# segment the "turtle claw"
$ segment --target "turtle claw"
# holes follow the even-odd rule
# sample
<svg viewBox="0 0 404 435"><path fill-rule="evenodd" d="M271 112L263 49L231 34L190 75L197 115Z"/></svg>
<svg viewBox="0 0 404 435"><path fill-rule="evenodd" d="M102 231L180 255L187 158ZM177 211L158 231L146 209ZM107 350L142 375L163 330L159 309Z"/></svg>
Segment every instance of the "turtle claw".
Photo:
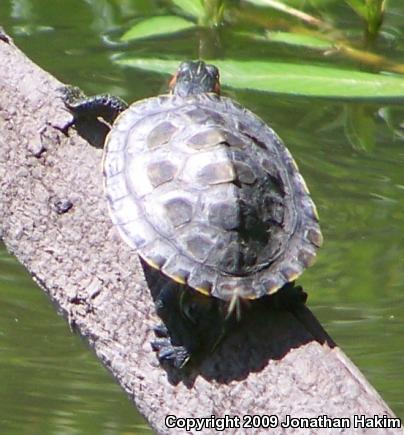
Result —
<svg viewBox="0 0 404 435"><path fill-rule="evenodd" d="M151 342L151 344L153 351L158 352L159 352L163 349L170 347L172 347L170 340L167 338L160 338L162 339L158 339Z"/></svg>
<svg viewBox="0 0 404 435"><path fill-rule="evenodd" d="M187 349L183 346L178 346L172 345L171 341L167 338L163 339L156 340L151 343L153 349L157 354L158 358L160 362L168 362L174 367L178 369L182 368L186 365L190 358L190 354Z"/></svg>
<svg viewBox="0 0 404 435"><path fill-rule="evenodd" d="M154 332L158 339L151 342L152 349L157 353L158 358L161 363L165 361L175 368L180 369L184 367L188 362L191 357L191 353L185 346L181 345L174 345L170 338L170 334L167 328L164 324L160 324L153 327Z"/></svg>
<svg viewBox="0 0 404 435"><path fill-rule="evenodd" d="M169 336L169 332L167 328L164 324L160 324L155 326L154 326L153 330L154 330L155 335L160 338L168 338Z"/></svg>

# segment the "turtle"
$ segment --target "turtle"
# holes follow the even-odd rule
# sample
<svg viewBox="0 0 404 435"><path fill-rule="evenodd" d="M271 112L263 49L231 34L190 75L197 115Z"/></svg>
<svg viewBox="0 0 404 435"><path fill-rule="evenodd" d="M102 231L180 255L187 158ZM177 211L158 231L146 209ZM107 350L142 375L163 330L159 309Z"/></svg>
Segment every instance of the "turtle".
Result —
<svg viewBox="0 0 404 435"><path fill-rule="evenodd" d="M308 266L312 265L323 240L317 211L306 184L291 154L274 130L255 114L232 99L221 94L218 67L200 60L182 62L169 84L169 93L140 100L128 106L121 100L107 95L73 101L66 98L68 108L77 114L99 107L110 108L112 125L105 141L103 163L104 188L111 219L121 236L147 264L178 284L185 285L206 296L226 302L229 314L244 300L258 299L275 293L288 283L293 283Z"/></svg>

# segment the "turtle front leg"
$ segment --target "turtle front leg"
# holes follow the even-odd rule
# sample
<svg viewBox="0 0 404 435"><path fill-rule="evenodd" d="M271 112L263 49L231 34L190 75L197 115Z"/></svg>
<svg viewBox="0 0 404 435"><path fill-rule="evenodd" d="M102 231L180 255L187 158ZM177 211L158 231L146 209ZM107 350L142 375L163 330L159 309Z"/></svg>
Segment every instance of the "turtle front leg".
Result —
<svg viewBox="0 0 404 435"><path fill-rule="evenodd" d="M91 144L99 148L104 146L105 138L117 116L122 112L128 108L128 104L120 98L106 94L87 97L78 87L70 86L65 86L60 89L62 99L67 109L73 114L74 118L71 125L75 126L78 133Z"/></svg>
<svg viewBox="0 0 404 435"><path fill-rule="evenodd" d="M119 114L128 108L128 104L123 100L118 97L107 94L102 94L88 97L82 92L80 88L73 86L66 86L61 88L62 98L66 106L73 114L77 118L83 117L90 118L102 118L107 123L111 125Z"/></svg>

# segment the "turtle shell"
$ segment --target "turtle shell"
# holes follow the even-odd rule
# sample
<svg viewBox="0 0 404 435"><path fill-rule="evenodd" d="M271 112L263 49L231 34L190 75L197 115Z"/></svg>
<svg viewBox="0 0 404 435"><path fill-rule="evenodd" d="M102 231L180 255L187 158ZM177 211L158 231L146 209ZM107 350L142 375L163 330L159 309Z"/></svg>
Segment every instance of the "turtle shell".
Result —
<svg viewBox="0 0 404 435"><path fill-rule="evenodd" d="M311 265L322 240L316 209L294 160L277 135L258 117L229 98L210 93L181 97L173 95L164 95L136 102L118 117L106 141L103 168L107 200L112 219L123 238L146 262L177 282L187 284L198 291L229 301L235 297L254 299L274 292L288 282L296 279L307 266Z"/></svg>

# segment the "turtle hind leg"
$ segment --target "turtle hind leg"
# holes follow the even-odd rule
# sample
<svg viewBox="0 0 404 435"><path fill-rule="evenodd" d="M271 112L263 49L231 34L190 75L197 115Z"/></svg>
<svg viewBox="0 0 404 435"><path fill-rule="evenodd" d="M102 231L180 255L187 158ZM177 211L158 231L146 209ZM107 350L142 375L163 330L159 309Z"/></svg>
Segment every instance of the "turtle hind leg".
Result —
<svg viewBox="0 0 404 435"><path fill-rule="evenodd" d="M185 346L177 345L173 345L169 337L165 338L161 338L154 340L151 344L152 348L157 354L158 358L160 362L167 362L174 367L178 369L182 369L188 362L191 357L190 353Z"/></svg>
<svg viewBox="0 0 404 435"><path fill-rule="evenodd" d="M307 300L307 294L300 285L295 285L295 281L287 283L280 289L274 294L268 297L272 298L272 303L279 309L284 309L292 311L296 308L305 304Z"/></svg>
<svg viewBox="0 0 404 435"><path fill-rule="evenodd" d="M176 284L169 282L161 286L160 291L155 300L156 312L164 323L157 325L153 328L157 339L152 342L152 348L155 350L160 361L165 361L176 368L183 368L191 358L193 358L199 349L200 345L199 337L195 333L194 326L183 313L180 301L183 290Z"/></svg>
<svg viewBox="0 0 404 435"><path fill-rule="evenodd" d="M74 125L78 133L92 145L98 148L102 148L105 142L105 138L117 116L123 111L127 109L128 104L120 98L106 94L87 97L78 87L70 86L65 86L60 89L62 99L66 107L74 116L73 123L68 126Z"/></svg>

